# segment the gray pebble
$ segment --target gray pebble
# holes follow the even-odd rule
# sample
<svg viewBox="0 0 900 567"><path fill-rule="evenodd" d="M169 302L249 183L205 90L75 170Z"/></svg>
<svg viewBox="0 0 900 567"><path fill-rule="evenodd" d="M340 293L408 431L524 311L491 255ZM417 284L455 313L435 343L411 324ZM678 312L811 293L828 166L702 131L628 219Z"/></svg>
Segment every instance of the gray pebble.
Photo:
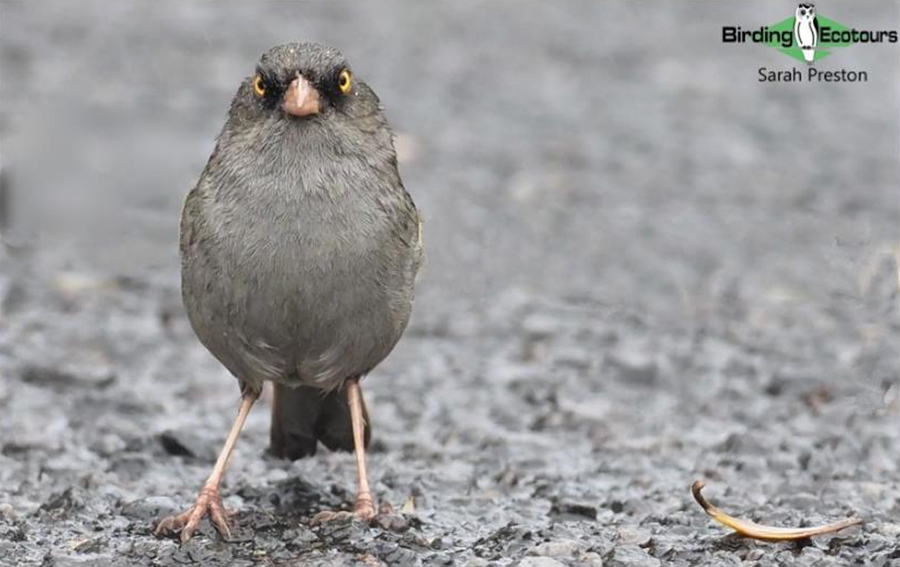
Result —
<svg viewBox="0 0 900 567"><path fill-rule="evenodd" d="M634 545L623 545L615 548L607 558L605 564L608 567L660 567L660 561L650 555L643 549Z"/></svg>

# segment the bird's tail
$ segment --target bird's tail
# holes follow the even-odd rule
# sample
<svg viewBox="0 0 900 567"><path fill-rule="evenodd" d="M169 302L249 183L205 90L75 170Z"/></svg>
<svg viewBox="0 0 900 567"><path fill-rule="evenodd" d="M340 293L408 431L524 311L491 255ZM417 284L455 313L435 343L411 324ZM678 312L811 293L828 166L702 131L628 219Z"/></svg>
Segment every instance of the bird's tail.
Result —
<svg viewBox="0 0 900 567"><path fill-rule="evenodd" d="M353 451L352 429L349 408L344 387L325 393L319 389L306 386L302 386L294 388L275 383L274 388L272 420L270 434L270 451L276 456L293 460L315 454L318 440L331 450ZM365 404L363 401L363 416L365 420L365 445L368 446L371 433Z"/></svg>

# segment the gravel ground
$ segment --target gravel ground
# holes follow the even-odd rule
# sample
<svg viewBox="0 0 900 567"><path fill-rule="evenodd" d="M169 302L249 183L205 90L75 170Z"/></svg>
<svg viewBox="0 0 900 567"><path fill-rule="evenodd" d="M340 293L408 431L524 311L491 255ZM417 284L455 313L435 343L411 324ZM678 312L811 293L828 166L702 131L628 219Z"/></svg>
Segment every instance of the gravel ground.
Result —
<svg viewBox="0 0 900 567"><path fill-rule="evenodd" d="M900 249L900 60L896 45L849 46L817 64L822 68L867 70L867 84L759 84L757 68L789 69L793 61L765 46L721 44L721 25L756 28L792 15L792 3L368 3L109 2L3 2L0 7L1 125L5 182L19 208L0 260L0 560L5 565L490 565L900 565L900 331L897 263ZM427 259L411 326L395 352L363 382L375 430L369 472L377 497L396 511L381 524L338 523L310 529L308 519L321 509L350 505L355 474L352 455L327 452L293 463L266 456L269 415L264 401L251 415L225 481L226 504L238 510L232 542L219 540L207 525L187 546L150 534L156 519L189 505L211 466L238 403L237 384L195 340L180 304L176 234L180 201L203 167L237 84L268 46L312 38L341 47L355 68L377 91L397 132L404 180L425 215ZM689 485L706 478L708 497L733 512L775 525L815 524L859 514L866 524L837 535L789 545L737 539L708 519L690 498ZM860 29L900 28L900 7L894 3L830 3L819 12Z"/></svg>

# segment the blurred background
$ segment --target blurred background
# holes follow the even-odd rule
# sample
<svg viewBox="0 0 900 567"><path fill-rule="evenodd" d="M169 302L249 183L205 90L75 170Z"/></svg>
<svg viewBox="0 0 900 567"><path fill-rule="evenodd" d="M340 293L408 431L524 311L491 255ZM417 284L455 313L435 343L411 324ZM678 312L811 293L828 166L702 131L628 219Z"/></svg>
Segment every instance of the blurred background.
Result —
<svg viewBox="0 0 900 567"><path fill-rule="evenodd" d="M757 83L757 69L805 68L771 48L721 43L722 25L754 29L792 16L793 2L443 2L108 2L1 2L0 12L0 153L4 189L0 300L0 556L29 561L156 562L343 561L362 556L399 564L509 560L553 551L584 564L639 564L753 561L767 544L728 543L689 500L693 478L709 478L711 495L773 523L815 523L857 513L871 522L862 530L784 553L782 563L875 562L896 556L900 526L900 324L897 317L900 243L900 60L896 43L839 48L817 67L868 71L868 83ZM232 547L201 538L188 551L148 535L154 519L188 504L216 455L238 401L236 382L195 340L180 303L177 229L181 202L207 161L235 90L269 46L311 39L338 47L380 97L395 132L402 177L425 218L426 262L410 327L397 349L364 383L375 428L372 474L378 498L415 509L405 528L313 532L302 526L318 509L345 503L354 484L351 456L325 453L293 464L267 457L268 411L258 406L238 446L224 490L246 536ZM856 29L898 29L900 6L882 2L820 2L818 13Z"/></svg>

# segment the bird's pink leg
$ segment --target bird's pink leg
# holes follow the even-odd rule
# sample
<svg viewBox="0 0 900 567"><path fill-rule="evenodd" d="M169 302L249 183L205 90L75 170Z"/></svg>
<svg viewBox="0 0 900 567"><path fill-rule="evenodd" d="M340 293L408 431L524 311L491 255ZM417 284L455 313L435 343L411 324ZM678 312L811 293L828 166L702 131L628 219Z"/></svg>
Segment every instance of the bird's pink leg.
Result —
<svg viewBox="0 0 900 567"><path fill-rule="evenodd" d="M231 455L241 430L252 407L260 393L247 390L243 395L239 410L211 473L200 492L193 506L183 513L167 517L160 521L155 530L157 536L180 531L180 538L183 543L191 538L203 517L208 514L217 531L226 539L230 537L230 529L228 523L228 513L222 505L220 486Z"/></svg>
<svg viewBox="0 0 900 567"><path fill-rule="evenodd" d="M362 395L358 379L348 381L347 393L350 410L355 453L357 462L358 484L357 498L354 508L354 514L359 518L365 521L372 519L376 514L374 502L368 485L364 436L365 426L362 405Z"/></svg>
<svg viewBox="0 0 900 567"><path fill-rule="evenodd" d="M358 487L355 505L352 513L345 512L323 511L316 515L312 521L313 525L352 515L361 520L367 522L376 516L376 511L373 498L368 483L364 441L365 421L363 414L362 394L358 379L351 379L346 382L346 390L351 419L354 447L357 463L357 476Z"/></svg>

